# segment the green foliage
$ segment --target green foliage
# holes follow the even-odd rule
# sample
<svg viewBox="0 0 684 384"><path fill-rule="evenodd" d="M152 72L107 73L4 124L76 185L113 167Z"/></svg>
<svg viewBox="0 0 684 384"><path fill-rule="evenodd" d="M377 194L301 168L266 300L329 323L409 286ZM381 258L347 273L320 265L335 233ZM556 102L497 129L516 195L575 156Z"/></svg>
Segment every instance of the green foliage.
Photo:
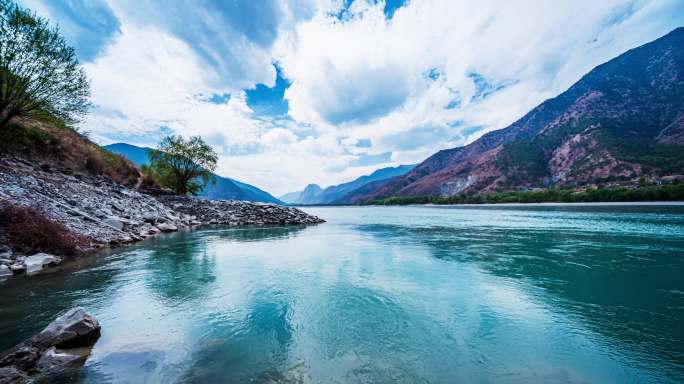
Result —
<svg viewBox="0 0 684 384"><path fill-rule="evenodd" d="M619 202L642 201L679 201L684 200L684 184L675 183L671 185L655 186L649 186L637 188L599 188L582 191L555 189L549 189L530 191L504 192L500 193L477 195L457 195L449 197L423 196L405 196L393 197L367 202L371 205L398 205L421 204L478 204L517 203L566 202Z"/></svg>
<svg viewBox="0 0 684 384"><path fill-rule="evenodd" d="M151 176L161 185L172 189L177 193L182 195L199 193L209 181L213 181L213 170L215 170L218 157L215 151L198 136L191 137L187 140L180 136L171 135L164 138L160 143L157 150L150 151L149 156L150 162L149 166L143 167L143 172Z"/></svg>
<svg viewBox="0 0 684 384"><path fill-rule="evenodd" d="M518 140L505 145L496 163L502 168L509 171L516 170L523 173L530 178L537 179L543 177L547 171L545 167L546 161L544 152L537 140ZM515 182L522 180L512 180Z"/></svg>
<svg viewBox="0 0 684 384"><path fill-rule="evenodd" d="M668 174L681 173L684 169L684 149L682 146L658 144L645 144L631 141L627 142L622 141L616 145L616 158L626 162L636 163L651 167L658 168L661 174Z"/></svg>
<svg viewBox="0 0 684 384"><path fill-rule="evenodd" d="M58 28L50 26L46 19L39 17L29 10L21 8L13 0L0 0L0 128L5 128L14 117L31 116L40 111L51 115L67 123L73 123L89 109L90 87L84 70L77 60L74 49L68 45Z"/></svg>
<svg viewBox="0 0 684 384"><path fill-rule="evenodd" d="M548 173L546 166L554 150L578 132L586 132L595 138L598 146L589 151L594 153L604 149L622 162L640 164L654 173L664 175L681 173L684 168L684 152L681 146L655 143L652 134L662 129L647 122L629 120L617 122L608 119L588 118L557 126L528 139L520 139L504 145L496 163L509 177L511 185L519 185L524 182L538 181ZM576 176L586 171L585 166L590 162L591 157L578 160L570 171L570 176ZM590 167L595 168L605 164L597 163Z"/></svg>

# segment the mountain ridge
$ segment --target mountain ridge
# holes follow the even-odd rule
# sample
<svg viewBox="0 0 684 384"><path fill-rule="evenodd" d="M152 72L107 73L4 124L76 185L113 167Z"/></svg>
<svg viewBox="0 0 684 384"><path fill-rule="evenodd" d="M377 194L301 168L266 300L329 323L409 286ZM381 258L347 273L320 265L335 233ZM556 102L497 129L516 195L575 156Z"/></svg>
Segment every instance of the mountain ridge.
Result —
<svg viewBox="0 0 684 384"><path fill-rule="evenodd" d="M386 167L377 169L370 174L361 176L349 182L339 184L330 186L324 189L316 184L308 184L303 191L297 192L293 192L280 196L283 201L294 204L347 204L352 203L352 200L345 198L349 195L353 196L354 191L371 183L386 182L393 178L404 174L412 169L415 165L412 164L408 165L399 165L395 167Z"/></svg>
<svg viewBox="0 0 684 384"><path fill-rule="evenodd" d="M684 27L680 27L659 39L628 51L594 68L561 94L543 102L508 127L488 133L466 146L439 151L402 176L371 191L352 197L359 202L394 196L452 196L458 194L486 193L546 187L579 187L605 182L633 181L642 177L652 178L684 172L684 48Z"/></svg>

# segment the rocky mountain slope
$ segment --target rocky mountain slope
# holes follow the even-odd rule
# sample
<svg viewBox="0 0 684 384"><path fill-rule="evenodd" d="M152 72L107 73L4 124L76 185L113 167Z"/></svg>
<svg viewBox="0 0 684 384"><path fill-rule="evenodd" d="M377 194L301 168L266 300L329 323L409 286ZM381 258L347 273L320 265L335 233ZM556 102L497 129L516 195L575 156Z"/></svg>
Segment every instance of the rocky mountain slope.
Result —
<svg viewBox="0 0 684 384"><path fill-rule="evenodd" d="M631 50L597 67L560 95L543 103L506 128L486 134L469 145L439 152L427 159L405 175L369 191L361 191L350 198L356 201L365 201L392 196L444 196L549 187L575 188L593 184L633 182L641 178L652 179L684 173L684 28L678 28L667 35L643 46Z"/></svg>
<svg viewBox="0 0 684 384"><path fill-rule="evenodd" d="M317 184L311 184L306 187L304 191L289 193L280 197L280 199L288 203L301 204L348 204L354 202L346 196L354 197L355 191L369 184L378 185L395 177L403 175L410 171L415 165L411 165L401 165L394 167L387 167L378 169L370 174L359 177L350 182L340 184L321 189Z"/></svg>
<svg viewBox="0 0 684 384"><path fill-rule="evenodd" d="M266 192L254 186L229 178L215 175L215 183L209 183L198 196L211 199L231 199L282 204L283 202ZM148 162L148 154L152 149L133 145L125 143L116 143L104 146L104 148L116 154L123 156L137 165L140 166Z"/></svg>

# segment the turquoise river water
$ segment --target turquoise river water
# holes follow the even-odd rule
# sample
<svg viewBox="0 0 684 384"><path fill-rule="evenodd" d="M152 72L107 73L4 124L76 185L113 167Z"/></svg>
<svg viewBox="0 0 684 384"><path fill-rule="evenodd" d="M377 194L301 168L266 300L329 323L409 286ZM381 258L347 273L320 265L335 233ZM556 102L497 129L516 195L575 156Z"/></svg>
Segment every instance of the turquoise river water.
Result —
<svg viewBox="0 0 684 384"><path fill-rule="evenodd" d="M684 206L544 205L532 206L384 207L325 207L304 209L329 221L310 227L208 228L164 236L81 259L52 272L0 282L0 349L4 349L37 332L62 312L76 305L84 306L102 323L102 335L83 368L45 379L94 383L142 382L275 383L581 383L676 383L684 380Z"/></svg>

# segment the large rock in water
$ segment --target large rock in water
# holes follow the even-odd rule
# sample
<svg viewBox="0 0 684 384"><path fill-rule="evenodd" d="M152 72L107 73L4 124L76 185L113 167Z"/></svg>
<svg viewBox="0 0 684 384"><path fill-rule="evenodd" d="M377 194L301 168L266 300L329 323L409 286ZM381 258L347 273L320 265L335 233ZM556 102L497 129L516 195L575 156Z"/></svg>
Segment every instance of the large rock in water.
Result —
<svg viewBox="0 0 684 384"><path fill-rule="evenodd" d="M22 375L60 368L65 365L69 365L79 361L84 361L87 356L80 353L73 353L62 350L73 348L92 346L100 336L100 326L97 320L87 313L83 308L78 307L70 310L49 324L44 330L12 348L0 354L0 383L21 382L21 379L12 379L17 376L17 370Z"/></svg>
<svg viewBox="0 0 684 384"><path fill-rule="evenodd" d="M38 337L40 343L49 346L54 346L58 348L72 348L91 345L99 338L101 328L98 321L89 314L80 306L69 311L51 323L40 333L33 338Z"/></svg>
<svg viewBox="0 0 684 384"><path fill-rule="evenodd" d="M60 350L54 347L52 347L44 352L36 364L36 370L40 372L44 372L57 370L67 366L74 365L84 362L88 355L89 350L85 354L82 347L76 352Z"/></svg>
<svg viewBox="0 0 684 384"><path fill-rule="evenodd" d="M23 383L27 381L28 377L25 372L12 367L0 367L0 384L14 384Z"/></svg>

